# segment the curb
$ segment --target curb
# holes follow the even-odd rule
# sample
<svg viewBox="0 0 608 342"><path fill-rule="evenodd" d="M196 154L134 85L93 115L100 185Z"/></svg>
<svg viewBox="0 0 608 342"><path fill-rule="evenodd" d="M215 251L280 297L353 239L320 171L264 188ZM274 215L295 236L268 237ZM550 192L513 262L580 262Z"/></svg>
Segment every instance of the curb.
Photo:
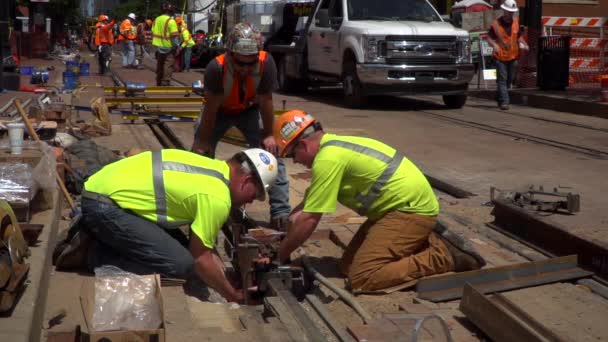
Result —
<svg viewBox="0 0 608 342"><path fill-rule="evenodd" d="M533 93L529 90L516 90L509 91L511 104L521 105L557 111L571 113L579 115L596 117L608 119L608 104L572 99L554 95ZM468 95L472 97L481 98L495 101L495 90L469 90Z"/></svg>

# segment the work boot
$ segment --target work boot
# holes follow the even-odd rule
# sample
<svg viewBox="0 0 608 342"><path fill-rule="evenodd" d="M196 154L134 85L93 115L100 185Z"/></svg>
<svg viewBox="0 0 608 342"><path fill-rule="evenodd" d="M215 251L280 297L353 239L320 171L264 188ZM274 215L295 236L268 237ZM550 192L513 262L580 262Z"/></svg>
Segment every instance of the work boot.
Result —
<svg viewBox="0 0 608 342"><path fill-rule="evenodd" d="M56 268L60 270L73 270L86 268L87 264L88 251L91 244L91 234L85 231L81 230L76 233L58 256L55 263Z"/></svg>
<svg viewBox="0 0 608 342"><path fill-rule="evenodd" d="M499 108L502 110L509 110L510 108L508 104L500 104Z"/></svg>
<svg viewBox="0 0 608 342"><path fill-rule="evenodd" d="M284 215L282 216L278 216L271 218L271 220L270 224L271 228L281 232L287 232L287 231L289 224L289 217L288 215Z"/></svg>
<svg viewBox="0 0 608 342"><path fill-rule="evenodd" d="M442 239L452 256L454 263L454 272L460 272L480 269L487 264L486 263L482 256L478 254L474 247L469 242L459 235L451 231L440 223L437 223L434 232Z"/></svg>

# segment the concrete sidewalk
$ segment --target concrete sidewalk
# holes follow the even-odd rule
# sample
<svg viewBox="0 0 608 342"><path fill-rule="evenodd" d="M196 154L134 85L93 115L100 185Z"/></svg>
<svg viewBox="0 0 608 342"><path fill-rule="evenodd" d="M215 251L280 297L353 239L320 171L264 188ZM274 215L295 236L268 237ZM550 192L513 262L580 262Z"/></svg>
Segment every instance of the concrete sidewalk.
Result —
<svg viewBox="0 0 608 342"><path fill-rule="evenodd" d="M511 104L521 105L563 112L573 113L579 115L599 117L608 119L608 102L601 102L601 95L600 88L594 89L567 89L563 91L547 90L542 90L538 88L517 88L510 90L510 96ZM493 83L489 89L469 89L469 96L491 100L495 100L497 92Z"/></svg>

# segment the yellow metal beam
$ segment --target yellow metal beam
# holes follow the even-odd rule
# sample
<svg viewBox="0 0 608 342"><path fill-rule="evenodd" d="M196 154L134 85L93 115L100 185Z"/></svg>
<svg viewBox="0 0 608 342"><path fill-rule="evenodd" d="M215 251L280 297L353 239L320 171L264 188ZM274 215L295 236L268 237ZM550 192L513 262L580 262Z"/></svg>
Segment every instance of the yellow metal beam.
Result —
<svg viewBox="0 0 608 342"><path fill-rule="evenodd" d="M192 87L180 86L154 86L152 87L146 87L143 92L146 93L193 93ZM126 93L126 87L104 87L104 92L108 94L118 94L118 93L122 94Z"/></svg>
<svg viewBox="0 0 608 342"><path fill-rule="evenodd" d="M155 104L159 105L163 104L174 105L200 105L205 103L204 98L200 97L173 97L159 98L137 97L122 97L118 98L110 97L106 97L105 100L108 105L146 105Z"/></svg>

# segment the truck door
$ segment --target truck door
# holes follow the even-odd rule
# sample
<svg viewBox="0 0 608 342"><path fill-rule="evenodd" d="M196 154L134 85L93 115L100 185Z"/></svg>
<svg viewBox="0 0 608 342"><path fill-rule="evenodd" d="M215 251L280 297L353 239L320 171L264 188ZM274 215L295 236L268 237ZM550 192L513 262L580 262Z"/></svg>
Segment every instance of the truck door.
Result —
<svg viewBox="0 0 608 342"><path fill-rule="evenodd" d="M335 0L322 0L319 5L316 11L312 22L310 25L307 35L308 65L311 71L327 72L327 59L329 46L328 45L328 34L331 30L329 19L329 9L330 3Z"/></svg>
<svg viewBox="0 0 608 342"><path fill-rule="evenodd" d="M341 75L342 71L342 51L340 45L340 27L344 18L343 9L343 0L331 0L329 7L329 15L330 29L326 34L326 41L327 45L325 50L326 52L325 59L326 57L326 68L325 72L336 75Z"/></svg>

